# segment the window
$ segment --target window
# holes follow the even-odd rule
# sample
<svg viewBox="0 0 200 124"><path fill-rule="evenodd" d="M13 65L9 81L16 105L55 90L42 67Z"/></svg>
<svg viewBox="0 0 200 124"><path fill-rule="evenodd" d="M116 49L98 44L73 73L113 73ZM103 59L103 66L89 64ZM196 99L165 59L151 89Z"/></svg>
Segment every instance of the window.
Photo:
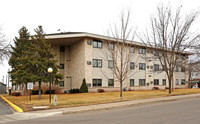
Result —
<svg viewBox="0 0 200 124"><path fill-rule="evenodd" d="M102 86L102 79L93 79L93 87L98 86Z"/></svg>
<svg viewBox="0 0 200 124"><path fill-rule="evenodd" d="M60 52L65 52L65 46L60 46Z"/></svg>
<svg viewBox="0 0 200 124"><path fill-rule="evenodd" d="M108 86L114 86L114 79L108 79Z"/></svg>
<svg viewBox="0 0 200 124"><path fill-rule="evenodd" d="M130 86L134 86L134 79L130 79Z"/></svg>
<svg viewBox="0 0 200 124"><path fill-rule="evenodd" d="M185 85L185 79L181 79L181 85Z"/></svg>
<svg viewBox="0 0 200 124"><path fill-rule="evenodd" d="M102 41L97 40L93 40L93 48L102 48Z"/></svg>
<svg viewBox="0 0 200 124"><path fill-rule="evenodd" d="M145 54L146 53L146 49L141 47L140 49L139 47L139 54Z"/></svg>
<svg viewBox="0 0 200 124"><path fill-rule="evenodd" d="M87 86L90 87L91 87L91 83L87 83Z"/></svg>
<svg viewBox="0 0 200 124"><path fill-rule="evenodd" d="M154 85L159 85L159 79L154 79Z"/></svg>
<svg viewBox="0 0 200 124"><path fill-rule="evenodd" d="M176 72L180 71L179 70L179 67L177 65L176 67Z"/></svg>
<svg viewBox="0 0 200 124"><path fill-rule="evenodd" d="M157 51L153 51L154 56L158 56L159 55Z"/></svg>
<svg viewBox="0 0 200 124"><path fill-rule="evenodd" d="M64 81L60 81L59 85L60 87L64 87Z"/></svg>
<svg viewBox="0 0 200 124"><path fill-rule="evenodd" d="M179 85L179 79L176 79L176 85Z"/></svg>
<svg viewBox="0 0 200 124"><path fill-rule="evenodd" d="M166 79L163 79L162 81L162 85L166 85Z"/></svg>
<svg viewBox="0 0 200 124"><path fill-rule="evenodd" d="M154 70L157 71L159 70L159 64L154 64Z"/></svg>
<svg viewBox="0 0 200 124"><path fill-rule="evenodd" d="M114 43L110 42L109 45L108 49L110 50L114 50Z"/></svg>
<svg viewBox="0 0 200 124"><path fill-rule="evenodd" d="M181 67L181 72L185 72L185 67Z"/></svg>
<svg viewBox="0 0 200 124"><path fill-rule="evenodd" d="M60 64L60 69L64 69L64 64Z"/></svg>
<svg viewBox="0 0 200 124"><path fill-rule="evenodd" d="M93 67L97 67L101 68L102 66L102 60L100 59L93 59Z"/></svg>
<svg viewBox="0 0 200 124"><path fill-rule="evenodd" d="M134 53L135 49L134 51L134 46L130 46L130 52L133 53Z"/></svg>
<svg viewBox="0 0 200 124"><path fill-rule="evenodd" d="M139 79L139 86L145 86L145 79Z"/></svg>
<svg viewBox="0 0 200 124"><path fill-rule="evenodd" d="M139 63L139 70L145 70L146 68L146 67L145 63Z"/></svg>
<svg viewBox="0 0 200 124"><path fill-rule="evenodd" d="M134 62L130 62L130 69L134 69L135 67Z"/></svg>
<svg viewBox="0 0 200 124"><path fill-rule="evenodd" d="M114 66L113 60L108 60L108 68L113 68Z"/></svg>

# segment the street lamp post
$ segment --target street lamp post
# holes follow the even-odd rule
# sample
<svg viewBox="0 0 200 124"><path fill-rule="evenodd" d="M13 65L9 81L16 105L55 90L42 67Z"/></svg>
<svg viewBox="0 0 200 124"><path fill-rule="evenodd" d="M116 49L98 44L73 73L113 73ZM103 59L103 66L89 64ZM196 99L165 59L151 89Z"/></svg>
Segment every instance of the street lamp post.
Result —
<svg viewBox="0 0 200 124"><path fill-rule="evenodd" d="M49 85L49 91L50 89L49 98L49 103L51 103L51 74L53 71L53 69L52 68L48 68L48 72L50 76Z"/></svg>

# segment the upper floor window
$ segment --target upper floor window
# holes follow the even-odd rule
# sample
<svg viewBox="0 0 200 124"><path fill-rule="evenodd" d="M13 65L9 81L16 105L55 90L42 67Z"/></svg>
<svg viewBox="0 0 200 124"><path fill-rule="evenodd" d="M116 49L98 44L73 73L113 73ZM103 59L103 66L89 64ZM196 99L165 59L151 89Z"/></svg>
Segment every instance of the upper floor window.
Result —
<svg viewBox="0 0 200 124"><path fill-rule="evenodd" d="M108 79L108 86L114 86L114 79Z"/></svg>
<svg viewBox="0 0 200 124"><path fill-rule="evenodd" d="M157 71L159 70L159 64L154 64L154 70Z"/></svg>
<svg viewBox="0 0 200 124"><path fill-rule="evenodd" d="M140 47L139 50L139 54L145 54L146 53L146 49L142 47Z"/></svg>
<svg viewBox="0 0 200 124"><path fill-rule="evenodd" d="M113 68L114 66L113 60L108 60L108 68Z"/></svg>
<svg viewBox="0 0 200 124"><path fill-rule="evenodd" d="M134 86L134 79L130 79L130 86Z"/></svg>
<svg viewBox="0 0 200 124"><path fill-rule="evenodd" d="M162 85L166 85L166 79L163 79L162 81Z"/></svg>
<svg viewBox="0 0 200 124"><path fill-rule="evenodd" d="M157 51L153 51L154 56L158 56L159 55Z"/></svg>
<svg viewBox="0 0 200 124"><path fill-rule="evenodd" d="M130 46L130 52L133 53L134 53L135 49L134 50L134 46Z"/></svg>
<svg viewBox="0 0 200 124"><path fill-rule="evenodd" d="M139 63L139 70L145 70L146 68L146 67L145 63Z"/></svg>
<svg viewBox="0 0 200 124"><path fill-rule="evenodd" d="M176 72L180 71L179 70L179 67L177 65L176 67Z"/></svg>
<svg viewBox="0 0 200 124"><path fill-rule="evenodd" d="M102 79L93 79L93 87L98 86L102 86Z"/></svg>
<svg viewBox="0 0 200 124"><path fill-rule="evenodd" d="M109 50L114 50L114 43L113 42L109 42L108 47Z"/></svg>
<svg viewBox="0 0 200 124"><path fill-rule="evenodd" d="M100 59L93 59L93 67L97 67L101 68L102 66L102 60Z"/></svg>
<svg viewBox="0 0 200 124"><path fill-rule="evenodd" d="M93 40L93 48L102 48L102 41L98 40Z"/></svg>
<svg viewBox="0 0 200 124"><path fill-rule="evenodd" d="M154 79L154 85L159 85L159 79Z"/></svg>
<svg viewBox="0 0 200 124"><path fill-rule="evenodd" d="M134 69L135 67L134 62L130 62L130 69Z"/></svg>
<svg viewBox="0 0 200 124"><path fill-rule="evenodd" d="M60 46L60 52L65 52L65 46Z"/></svg>
<svg viewBox="0 0 200 124"><path fill-rule="evenodd" d="M181 72L185 72L185 67L181 67Z"/></svg>
<svg viewBox="0 0 200 124"><path fill-rule="evenodd" d="M139 79L139 86L145 86L145 79Z"/></svg>

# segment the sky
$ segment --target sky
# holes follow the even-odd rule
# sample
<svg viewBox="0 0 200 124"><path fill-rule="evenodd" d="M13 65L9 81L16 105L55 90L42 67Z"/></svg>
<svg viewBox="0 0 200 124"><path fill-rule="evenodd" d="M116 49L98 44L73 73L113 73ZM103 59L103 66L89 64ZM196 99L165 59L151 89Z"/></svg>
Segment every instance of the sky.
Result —
<svg viewBox="0 0 200 124"><path fill-rule="evenodd" d="M109 29L109 25L118 22L120 13L122 10L126 10L127 8L131 8L131 24L138 30L136 31L142 32L145 28L149 26L150 22L150 17L156 13L157 6L162 3L166 5L170 3L171 7L175 9L181 5L182 5L183 14L189 13L193 10L200 10L200 0L0 0L0 26L1 30L6 36L7 40L13 43L14 36L18 36L18 30L23 26L27 27L30 33L34 35L34 30L38 25L42 25L45 32L48 33L59 33L58 28L62 32L86 32L104 35L106 34L105 32ZM0 65L0 82L6 82L5 78L9 67L7 63L9 61L4 61L3 65ZM199 32L200 28L200 19L197 19L193 27L193 31ZM4 75L4 81L2 80Z"/></svg>

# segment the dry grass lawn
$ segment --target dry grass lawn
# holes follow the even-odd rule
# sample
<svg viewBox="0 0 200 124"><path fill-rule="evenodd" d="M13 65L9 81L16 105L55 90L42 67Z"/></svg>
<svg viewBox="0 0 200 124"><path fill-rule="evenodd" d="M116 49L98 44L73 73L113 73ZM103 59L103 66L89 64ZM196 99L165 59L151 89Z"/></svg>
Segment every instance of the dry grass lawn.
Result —
<svg viewBox="0 0 200 124"><path fill-rule="evenodd" d="M22 108L25 111L29 111L33 110L32 106L50 106L50 108L57 108L66 107L79 106L96 104L109 103L114 102L118 102L120 101L119 92L107 92L103 93L90 93L70 94L57 94L57 106L53 106L53 94L52 97L52 104L49 104L49 95L42 95L42 99L38 99L38 95L33 95L31 96L32 100L30 103L29 98L29 96L17 96L19 97L5 95L4 97L15 104ZM153 90L151 91L129 91L123 92L123 101L140 99L144 99L153 98L157 97L170 96L168 93L168 90ZM200 93L200 89L175 89L175 90L172 95L180 95L189 94Z"/></svg>

